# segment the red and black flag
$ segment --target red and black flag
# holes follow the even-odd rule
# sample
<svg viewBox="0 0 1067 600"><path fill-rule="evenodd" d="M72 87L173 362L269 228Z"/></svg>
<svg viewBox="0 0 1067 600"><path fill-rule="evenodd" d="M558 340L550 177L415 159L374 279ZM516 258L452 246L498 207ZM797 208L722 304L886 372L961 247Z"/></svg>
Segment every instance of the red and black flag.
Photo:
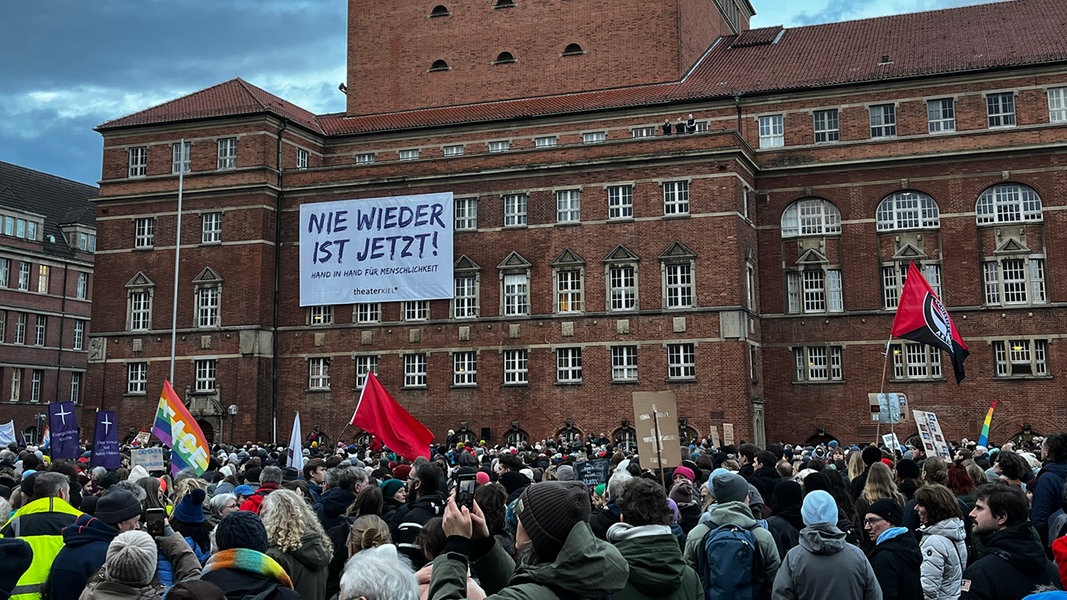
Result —
<svg viewBox="0 0 1067 600"><path fill-rule="evenodd" d="M891 336L910 340L935 347L947 353L951 358L956 381L960 382L965 378L964 362L969 352L946 309L913 261L909 267L891 331Z"/></svg>

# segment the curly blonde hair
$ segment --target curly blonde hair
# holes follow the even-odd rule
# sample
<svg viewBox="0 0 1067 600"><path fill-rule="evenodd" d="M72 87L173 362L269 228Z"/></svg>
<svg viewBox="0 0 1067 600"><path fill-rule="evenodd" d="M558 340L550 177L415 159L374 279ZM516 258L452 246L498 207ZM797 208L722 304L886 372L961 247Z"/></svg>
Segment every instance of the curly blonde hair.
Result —
<svg viewBox="0 0 1067 600"><path fill-rule="evenodd" d="M304 500L295 492L283 488L274 490L265 496L262 505L260 515L267 533L269 544L287 552L298 549L302 544L301 538L307 532L317 533L328 553L332 553L333 545L321 525L317 517Z"/></svg>

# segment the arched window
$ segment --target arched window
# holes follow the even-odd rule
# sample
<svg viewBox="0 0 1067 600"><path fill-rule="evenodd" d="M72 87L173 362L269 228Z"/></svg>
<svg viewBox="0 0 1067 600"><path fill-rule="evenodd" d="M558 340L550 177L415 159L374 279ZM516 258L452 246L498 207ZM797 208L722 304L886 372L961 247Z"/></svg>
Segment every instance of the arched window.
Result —
<svg viewBox="0 0 1067 600"><path fill-rule="evenodd" d="M805 198L790 204L784 211L781 222L781 238L789 238L803 236L840 234L841 228L840 224L841 219L839 210L829 201L819 198Z"/></svg>
<svg viewBox="0 0 1067 600"><path fill-rule="evenodd" d="M1036 191L1025 185L1008 183L991 186L982 192L976 204L977 225L1025 222L1038 222L1043 220L1041 201Z"/></svg>
<svg viewBox="0 0 1067 600"><path fill-rule="evenodd" d="M568 56L584 54L584 50L579 44L575 43L571 43L565 47L563 52L563 56Z"/></svg>
<svg viewBox="0 0 1067 600"><path fill-rule="evenodd" d="M509 52L504 51L500 53L496 58L494 62L495 64L499 64L514 63L515 59L513 55Z"/></svg>
<svg viewBox="0 0 1067 600"><path fill-rule="evenodd" d="M432 71L445 71L451 69L446 61L442 59L439 59L433 62L429 70Z"/></svg>
<svg viewBox="0 0 1067 600"><path fill-rule="evenodd" d="M450 16L448 8L443 5L436 5L432 10L430 14L430 18Z"/></svg>
<svg viewBox="0 0 1067 600"><path fill-rule="evenodd" d="M939 209L934 199L925 193L908 191L895 193L883 199L876 209L877 232L910 229L939 228Z"/></svg>

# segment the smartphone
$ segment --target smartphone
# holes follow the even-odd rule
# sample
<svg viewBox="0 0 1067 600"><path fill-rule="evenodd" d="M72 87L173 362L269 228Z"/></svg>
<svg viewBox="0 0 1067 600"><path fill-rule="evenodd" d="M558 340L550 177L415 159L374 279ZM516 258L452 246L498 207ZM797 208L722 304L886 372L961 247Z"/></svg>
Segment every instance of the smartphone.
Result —
<svg viewBox="0 0 1067 600"><path fill-rule="evenodd" d="M456 482L456 488L457 492L456 497L457 505L466 506L469 510L473 510L474 494L477 484L476 474L463 474L457 475Z"/></svg>
<svg viewBox="0 0 1067 600"><path fill-rule="evenodd" d="M145 512L146 530L150 535L157 536L162 535L164 530L164 522L167 516L165 508L148 508Z"/></svg>

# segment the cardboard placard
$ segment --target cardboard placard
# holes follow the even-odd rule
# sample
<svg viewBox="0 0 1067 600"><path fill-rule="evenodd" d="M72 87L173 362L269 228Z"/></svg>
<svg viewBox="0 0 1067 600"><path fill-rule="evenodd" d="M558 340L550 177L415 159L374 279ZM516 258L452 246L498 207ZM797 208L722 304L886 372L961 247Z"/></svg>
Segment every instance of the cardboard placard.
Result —
<svg viewBox="0 0 1067 600"><path fill-rule="evenodd" d="M154 471L165 471L166 469L164 458L164 449L159 447L153 448L131 449L131 462L133 466L140 465L150 473Z"/></svg>
<svg viewBox="0 0 1067 600"><path fill-rule="evenodd" d="M573 467L576 480L582 481L589 487L594 487L602 483L606 483L610 469L610 459L606 458L592 460L574 463Z"/></svg>
<svg viewBox="0 0 1067 600"><path fill-rule="evenodd" d="M633 398L638 446L638 451L642 466L651 469L670 468L681 464L681 456L678 429L676 401L674 392L633 392Z"/></svg>
<svg viewBox="0 0 1067 600"><path fill-rule="evenodd" d="M712 425L710 429L710 436L711 442L713 447L718 448L720 447L719 439L718 426Z"/></svg>
<svg viewBox="0 0 1067 600"><path fill-rule="evenodd" d="M893 450L899 449L902 453L906 451L906 449L900 442L896 434L894 433L888 433L882 435L883 442L886 447Z"/></svg>
<svg viewBox="0 0 1067 600"><path fill-rule="evenodd" d="M891 393L868 393L868 397L872 421L884 424L892 424L910 421L907 396L902 393Z"/></svg>
<svg viewBox="0 0 1067 600"><path fill-rule="evenodd" d="M732 423L723 423L723 444L727 446L733 445L735 441L734 434L734 427Z"/></svg>
<svg viewBox="0 0 1067 600"><path fill-rule="evenodd" d="M140 431L135 437L132 443L143 447L148 445L150 442L151 433L147 431Z"/></svg>
<svg viewBox="0 0 1067 600"><path fill-rule="evenodd" d="M951 451L942 431L936 413L914 410L913 414L917 425L918 432L927 456L938 456L948 461L952 458Z"/></svg>

